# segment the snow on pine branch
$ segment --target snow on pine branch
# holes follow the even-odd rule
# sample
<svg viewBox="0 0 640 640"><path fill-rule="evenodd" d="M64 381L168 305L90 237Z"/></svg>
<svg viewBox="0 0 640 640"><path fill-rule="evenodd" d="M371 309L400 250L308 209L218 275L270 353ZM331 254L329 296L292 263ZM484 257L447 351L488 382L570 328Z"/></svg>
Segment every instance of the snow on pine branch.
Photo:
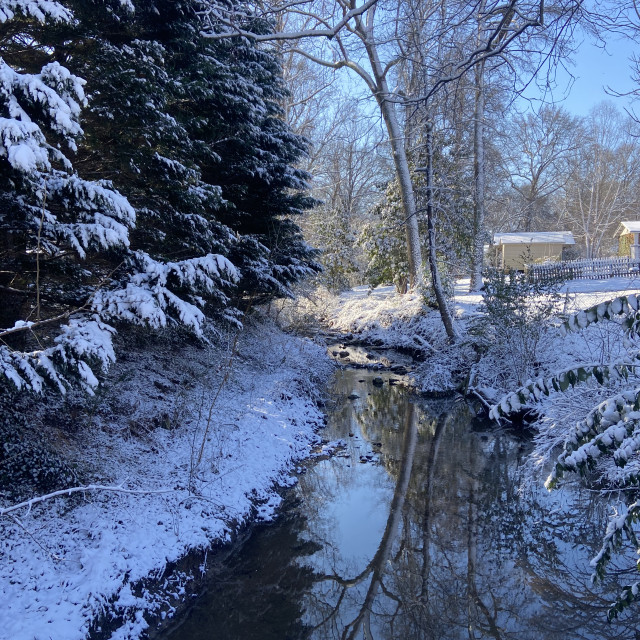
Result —
<svg viewBox="0 0 640 640"><path fill-rule="evenodd" d="M632 454L636 452L640 443L637 428L640 418L640 388L625 391L606 400L590 411L584 419L577 422L574 429L568 435L564 445L564 450L560 455L553 470L544 484L549 489L555 488L566 471L573 472L581 472L595 464L596 460L605 454L612 454L616 466L624 467ZM637 483L639 479L634 473L623 479L624 483Z"/></svg>
<svg viewBox="0 0 640 640"><path fill-rule="evenodd" d="M0 119L0 157L5 157L15 170L25 173L32 173L37 170L50 168L49 155L59 156L59 152L49 146L39 125L33 122L27 111L31 107L41 111L44 125L63 137L71 149L75 150L75 138L83 133L78 121L81 107L85 102L83 86L85 81L75 76L56 62L46 65L39 74L27 74L16 72L0 58L0 98L9 117Z"/></svg>
<svg viewBox="0 0 640 640"><path fill-rule="evenodd" d="M69 22L73 19L71 12L59 3L52 0L0 0L0 23L4 23L14 18L16 13L20 14L26 17L34 19L42 23L49 21L58 22Z"/></svg>
<svg viewBox="0 0 640 640"><path fill-rule="evenodd" d="M633 321L640 306L640 302L639 297L634 294L630 294L625 296L621 296L608 301L603 302L573 314L563 323L562 328L565 333L580 331L591 324L605 320L613 320L620 317L625 316L625 325L628 331L633 329Z"/></svg>
<svg viewBox="0 0 640 640"><path fill-rule="evenodd" d="M136 219L135 211L126 198L110 187L109 182L93 182L84 180L75 175L70 176L61 172L54 172L45 186L47 198L56 200L64 210L60 216L47 211L44 215L42 234L44 238L51 238L52 246L44 245L50 252L55 253L56 238L62 237L66 239L82 260L86 257L86 251L91 248L104 249L120 246L129 247L129 228L134 226ZM40 224L41 212L34 208L32 218L32 224L36 229ZM67 223L59 218L67 215L74 220Z"/></svg>
<svg viewBox="0 0 640 640"><path fill-rule="evenodd" d="M158 328L167 326L170 322L184 324L202 338L205 316L201 308L206 302L194 292L215 296L224 303L228 300L220 288L231 286L240 279L238 272L232 263L222 256L211 254L201 258L169 263L159 262L139 251L135 257L144 270L133 275L125 288L110 291L98 290L91 305L95 315L72 317L67 324L62 324L54 346L31 352L21 352L4 345L0 346L0 375L20 390L42 393L48 384L64 394L75 380L91 395L99 383L95 370L105 371L116 359L112 340L116 330L103 320L110 318ZM13 329L6 330L6 334L36 328L36 323L18 321ZM188 295L175 293L172 288L187 290L192 301L184 299Z"/></svg>
<svg viewBox="0 0 640 640"><path fill-rule="evenodd" d="M122 320L155 328L162 328L173 322L184 324L201 337L205 320L205 316L200 307L204 306L204 300L196 295L190 294L191 302L178 295L172 289L186 289L208 295L213 295L223 301L227 301L221 289L230 286L239 280L239 273L233 264L223 256L210 254L204 257L181 261L164 263L155 260L143 252L137 252L135 257L140 271L132 276L124 288L111 291L99 291L96 295L93 304L94 310L104 317Z"/></svg>
<svg viewBox="0 0 640 640"><path fill-rule="evenodd" d="M81 387L90 394L99 383L94 373L93 368L101 368L104 372L115 359L112 339L115 329L101 321L96 315L88 317L71 318L68 324L61 327L61 333L55 340L55 345L49 348L28 353L15 351L4 345L0 346L0 374L20 390L42 393L46 385L50 384L64 394L71 385L70 376L79 381Z"/></svg>
<svg viewBox="0 0 640 640"><path fill-rule="evenodd" d="M505 395L499 402L490 408L490 418L498 421L503 417L507 418L510 414L518 412L532 403L540 401L543 396L549 396L552 391L563 392L579 384L594 379L598 384L603 385L613 380L628 379L631 372L640 367L640 352L629 353L627 358L611 364L582 364L558 373L546 379L541 377L522 386L515 391Z"/></svg>

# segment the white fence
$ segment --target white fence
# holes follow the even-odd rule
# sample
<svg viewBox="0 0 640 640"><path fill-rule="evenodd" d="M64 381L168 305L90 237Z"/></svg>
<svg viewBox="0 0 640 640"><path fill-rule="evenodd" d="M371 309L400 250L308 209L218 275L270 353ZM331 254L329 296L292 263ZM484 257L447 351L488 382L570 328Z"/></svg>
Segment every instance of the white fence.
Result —
<svg viewBox="0 0 640 640"><path fill-rule="evenodd" d="M589 279L598 279L622 276L636 276L640 274L640 261L625 257L617 257L615 258L588 259L560 262L552 262L541 264L526 265L526 272L530 281L541 282L556 280Z"/></svg>

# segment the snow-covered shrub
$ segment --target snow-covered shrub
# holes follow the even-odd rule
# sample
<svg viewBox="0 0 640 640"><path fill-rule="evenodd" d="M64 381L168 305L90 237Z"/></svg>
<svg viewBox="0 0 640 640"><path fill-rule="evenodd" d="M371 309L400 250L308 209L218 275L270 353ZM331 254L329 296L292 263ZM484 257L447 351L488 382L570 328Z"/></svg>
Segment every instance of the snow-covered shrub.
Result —
<svg viewBox="0 0 640 640"><path fill-rule="evenodd" d="M485 279L485 293L480 309L481 313L470 326L470 332L475 335L482 358L482 369L495 371L498 378L490 386L504 389L522 384L539 373L539 349L548 327L548 320L553 314L560 300L559 283L529 283L525 275L517 272L506 273L500 270L493 269L487 272Z"/></svg>
<svg viewBox="0 0 640 640"><path fill-rule="evenodd" d="M614 322L624 330L618 333L620 341L624 343L623 355L614 361L604 364L580 363L550 376L531 381L507 395L491 409L493 418L507 417L523 405L536 403L542 410L550 404L549 416L540 418L544 436L538 438L537 455L544 459L549 453L549 439L556 441L563 436L564 443L545 485L549 489L556 488L566 474L577 474L595 489L624 488L624 501L612 517L604 536L601 550L592 561L594 581L602 578L613 555L622 548L625 534L637 556L640 549L634 526L640 519L640 377L638 373L640 366L640 295L631 294L598 304L570 315L561 327L568 337L600 323ZM609 619L614 618L639 596L640 581L624 587L618 599L609 610ZM578 401L571 402L571 394L582 385L599 386L599 391L578 396ZM561 403L553 397L561 394L569 396L569 411L556 412L554 406ZM552 415L557 420L550 422Z"/></svg>
<svg viewBox="0 0 640 640"><path fill-rule="evenodd" d="M332 311L337 304L338 300L337 296L325 287L312 280L298 285L294 291L296 297L274 301L266 307L267 314L284 330L306 335L314 335L321 331L322 327L321 323L328 321Z"/></svg>

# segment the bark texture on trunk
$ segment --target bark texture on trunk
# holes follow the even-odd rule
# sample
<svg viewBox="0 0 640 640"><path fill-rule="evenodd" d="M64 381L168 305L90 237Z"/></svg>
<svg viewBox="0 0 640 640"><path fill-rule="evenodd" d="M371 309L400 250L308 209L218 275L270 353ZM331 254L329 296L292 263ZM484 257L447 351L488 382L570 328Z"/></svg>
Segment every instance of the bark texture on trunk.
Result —
<svg viewBox="0 0 640 640"><path fill-rule="evenodd" d="M485 211L485 173L484 150L484 116L485 106L484 83L484 63L480 62L475 69L475 97L474 120L474 213L472 233L472 255L470 281L470 291L479 291L483 285L482 276L484 253L484 240L483 236Z"/></svg>
<svg viewBox="0 0 640 640"><path fill-rule="evenodd" d="M406 235L407 253L409 267L410 289L421 290L424 286L424 274L420 239L415 198L405 146L405 139L397 116L395 104L390 100L390 93L382 65L381 65L375 45L370 43L365 45L371 66L374 81L376 86L375 97L389 135L395 170L399 183L405 219L404 224Z"/></svg>
<svg viewBox="0 0 640 640"><path fill-rule="evenodd" d="M458 336L454 325L454 321L450 311L441 281L437 261L437 250L433 188L433 140L432 125L429 121L426 131L427 169L426 173L427 191L427 216L428 238L428 256L433 288L443 324L448 337L451 342L455 342Z"/></svg>

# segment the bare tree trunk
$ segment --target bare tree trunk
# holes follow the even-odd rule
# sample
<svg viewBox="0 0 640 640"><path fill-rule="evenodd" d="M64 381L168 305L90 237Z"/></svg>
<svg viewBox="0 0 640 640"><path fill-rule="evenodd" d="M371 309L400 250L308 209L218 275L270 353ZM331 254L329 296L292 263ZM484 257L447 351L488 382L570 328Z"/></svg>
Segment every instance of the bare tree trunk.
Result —
<svg viewBox="0 0 640 640"><path fill-rule="evenodd" d="M485 188L484 133L484 116L485 106L484 83L484 62L480 62L474 70L475 80L474 138L474 212L472 232L472 253L470 283L470 291L479 291L483 285L482 276L484 253L484 240L483 236L485 208L484 202Z"/></svg>
<svg viewBox="0 0 640 640"><path fill-rule="evenodd" d="M390 100L391 96L384 71L379 58L376 46L365 33L363 39L369 59L375 84L374 94L389 135L395 170L399 182L405 218L404 223L406 235L408 264L409 268L410 288L416 290L422 290L424 286L424 277L422 256L415 198L405 145L405 138L397 116L395 104Z"/></svg>
<svg viewBox="0 0 640 640"><path fill-rule="evenodd" d="M433 496L435 474L437 467L436 463L442 437L447 426L447 420L444 414L437 418L434 435L431 440L425 466L427 473L423 488L425 497L422 525L422 553L423 559L421 581L421 587L419 597L422 603L426 606L429 601L429 582L431 575L431 532L433 524L432 500Z"/></svg>
<svg viewBox="0 0 640 640"><path fill-rule="evenodd" d="M444 293L437 264L437 251L433 189L433 144L432 123L428 121L426 131L427 169L426 173L427 191L427 216L428 238L428 258L434 292L444 327L450 341L455 342L458 336L454 326L454 322Z"/></svg>

